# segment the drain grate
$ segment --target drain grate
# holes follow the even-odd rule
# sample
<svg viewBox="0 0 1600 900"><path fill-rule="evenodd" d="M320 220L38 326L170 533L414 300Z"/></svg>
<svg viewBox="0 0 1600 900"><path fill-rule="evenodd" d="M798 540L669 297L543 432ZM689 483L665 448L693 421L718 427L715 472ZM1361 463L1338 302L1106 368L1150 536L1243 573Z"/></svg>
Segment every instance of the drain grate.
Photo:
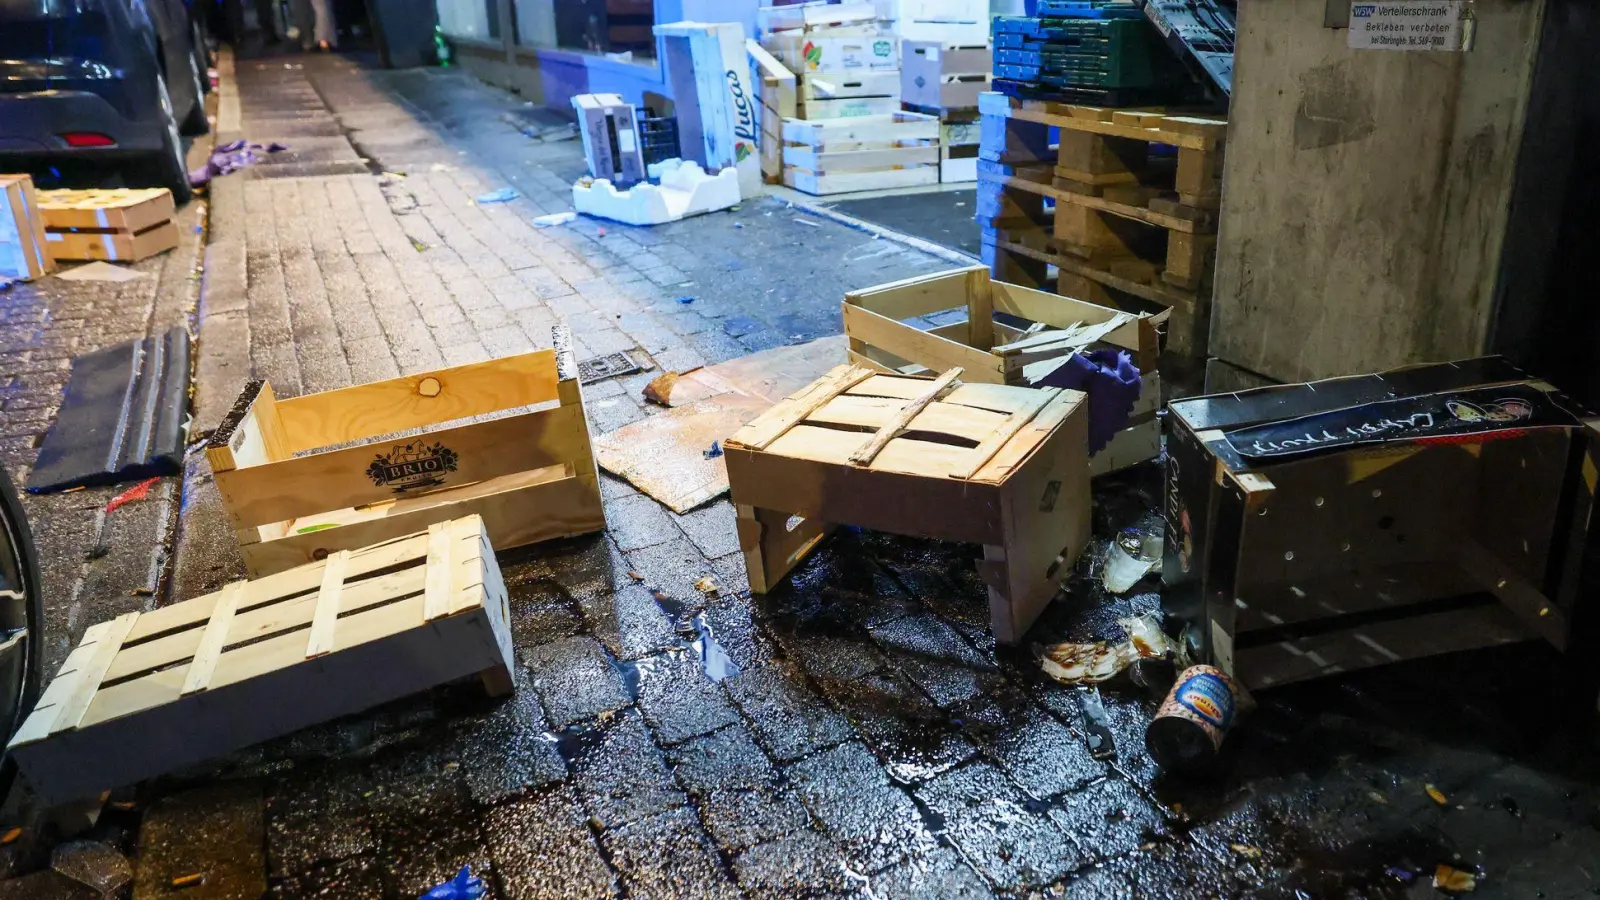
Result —
<svg viewBox="0 0 1600 900"><path fill-rule="evenodd" d="M581 360L578 364L580 384L589 384L616 377L637 373L644 370L633 359L623 352L618 352Z"/></svg>

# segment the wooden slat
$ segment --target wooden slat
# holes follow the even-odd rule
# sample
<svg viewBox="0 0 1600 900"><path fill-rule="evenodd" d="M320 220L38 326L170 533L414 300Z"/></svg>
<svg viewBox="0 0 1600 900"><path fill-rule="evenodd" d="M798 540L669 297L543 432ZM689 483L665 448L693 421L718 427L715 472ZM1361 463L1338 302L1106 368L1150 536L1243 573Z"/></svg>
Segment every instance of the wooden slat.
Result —
<svg viewBox="0 0 1600 900"><path fill-rule="evenodd" d="M989 483L1001 483L1034 452L1086 397L1082 392L1063 390L1040 411L982 467L971 476L968 480Z"/></svg>
<svg viewBox="0 0 1600 900"><path fill-rule="evenodd" d="M983 384L963 383L942 399L944 403L1009 414L1027 405L1033 392L1027 388L997 384ZM882 375L868 380L846 392L849 396L876 396L910 400L920 394L924 380L892 375Z"/></svg>
<svg viewBox="0 0 1600 900"><path fill-rule="evenodd" d="M426 622L448 614L450 606L451 580L451 540L448 523L437 523L429 527L423 617Z"/></svg>
<svg viewBox="0 0 1600 900"><path fill-rule="evenodd" d="M1011 414L997 430L974 449L972 463L965 471L953 473L956 478L971 479L1003 447L1062 392L1058 389L1040 389L1032 392L1036 395L1028 406Z"/></svg>
<svg viewBox="0 0 1600 900"><path fill-rule="evenodd" d="M857 305L891 319L900 320L939 311L969 305L968 292L976 279L987 285L988 269L982 265L918 276L845 293L846 303Z"/></svg>
<svg viewBox="0 0 1600 900"><path fill-rule="evenodd" d="M906 431L946 434L980 443L1007 419L1005 413L944 402L933 402L907 425ZM906 401L893 398L844 395L834 399L807 418L809 424L831 424L880 428L905 407Z"/></svg>
<svg viewBox="0 0 1600 900"><path fill-rule="evenodd" d="M345 573L350 555L350 551L339 551L327 559L313 614L305 657L311 658L331 652L334 648L334 634L340 609L341 596L343 592Z"/></svg>
<svg viewBox="0 0 1600 900"><path fill-rule="evenodd" d="M868 443L851 455L849 460L853 465L862 466L870 464L889 442L903 432L910 421L929 405L949 390L962 373L963 369L956 367L945 372L927 386L920 395L912 400L886 424L879 428Z"/></svg>
<svg viewBox="0 0 1600 900"><path fill-rule="evenodd" d="M973 451L969 448L902 438L891 440L866 469L875 472L886 472L944 479L952 472L964 468ZM868 433L843 431L800 424L791 429L768 448L769 453L802 460L848 465L850 456L862 447L870 437Z"/></svg>
<svg viewBox="0 0 1600 900"><path fill-rule="evenodd" d="M75 672L70 694L62 700L50 729L51 733L77 728L82 721L116 655L140 613L132 612L120 616L100 629L95 637L93 653L83 667Z"/></svg>
<svg viewBox="0 0 1600 900"><path fill-rule="evenodd" d="M945 339L855 305L847 304L842 309L846 335L853 340L859 340L899 357L925 366L936 371L943 371L957 367L971 371L1000 371L1001 362L986 351Z"/></svg>
<svg viewBox="0 0 1600 900"><path fill-rule="evenodd" d="M209 687L213 673L225 647L234 616L248 582L237 582L226 589L222 599L212 613L193 658L188 667L181 691L185 695L205 690Z"/></svg>
<svg viewBox="0 0 1600 900"><path fill-rule="evenodd" d="M817 381L781 402L739 430L728 442L758 450L764 449L791 428L833 398L875 375L872 369L843 365L832 370Z"/></svg>
<svg viewBox="0 0 1600 900"><path fill-rule="evenodd" d="M294 453L329 446L558 399L555 352L551 350L539 350L524 354L428 372L280 401L276 407Z"/></svg>

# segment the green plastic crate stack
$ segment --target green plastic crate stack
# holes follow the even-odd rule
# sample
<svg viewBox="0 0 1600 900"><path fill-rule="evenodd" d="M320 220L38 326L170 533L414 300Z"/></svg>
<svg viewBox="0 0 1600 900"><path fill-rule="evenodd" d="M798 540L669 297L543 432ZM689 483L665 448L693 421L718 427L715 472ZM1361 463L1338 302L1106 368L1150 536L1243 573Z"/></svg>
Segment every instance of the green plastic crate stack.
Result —
<svg viewBox="0 0 1600 900"><path fill-rule="evenodd" d="M1192 84L1187 71L1172 55L1153 26L1142 18L1000 17L994 21L994 72L997 89L1013 95L1036 96L1059 92L1079 100L1112 100L1121 96L1135 103L1166 99L1185 92Z"/></svg>

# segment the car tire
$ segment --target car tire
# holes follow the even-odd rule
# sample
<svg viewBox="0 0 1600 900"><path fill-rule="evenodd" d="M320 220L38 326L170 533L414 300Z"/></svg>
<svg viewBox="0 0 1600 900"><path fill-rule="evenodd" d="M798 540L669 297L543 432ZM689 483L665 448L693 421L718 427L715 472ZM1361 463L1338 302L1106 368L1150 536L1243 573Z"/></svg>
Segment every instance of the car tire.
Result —
<svg viewBox="0 0 1600 900"><path fill-rule="evenodd" d="M188 180L187 163L176 117L164 77L157 75L157 91L159 106L157 113L163 125L161 149L150 157L146 163L135 173L142 183L134 186L167 187L172 193L174 202L181 205L192 199L193 190Z"/></svg>
<svg viewBox="0 0 1600 900"><path fill-rule="evenodd" d="M0 717L0 728L4 728L4 738L7 742L32 710L40 694L43 674L44 626L43 593L36 553L30 529L18 495L8 473L0 469L0 581L4 582L0 602L11 604L0 617L7 631L19 626L27 628L27 633L10 652L21 652L19 664L12 668L10 658L0 660L0 690L4 690L4 704L8 707ZM8 795L16 774L15 762L7 755L0 767L0 801Z"/></svg>
<svg viewBox="0 0 1600 900"><path fill-rule="evenodd" d="M198 62L196 55L191 53L190 75L192 80L193 104L181 124L181 131L183 135L195 136L209 133L210 126L205 107L205 94L202 84L204 70L197 68Z"/></svg>

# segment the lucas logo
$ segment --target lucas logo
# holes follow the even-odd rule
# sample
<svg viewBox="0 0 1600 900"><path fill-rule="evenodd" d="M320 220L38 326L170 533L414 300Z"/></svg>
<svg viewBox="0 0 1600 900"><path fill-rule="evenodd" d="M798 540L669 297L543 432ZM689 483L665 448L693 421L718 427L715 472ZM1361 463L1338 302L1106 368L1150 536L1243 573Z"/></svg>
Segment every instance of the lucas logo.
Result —
<svg viewBox="0 0 1600 900"><path fill-rule="evenodd" d="M397 493L443 484L445 475L457 469L458 455L438 442L428 446L421 439L402 445L395 445L388 454L377 454L365 472L376 486L389 486Z"/></svg>

